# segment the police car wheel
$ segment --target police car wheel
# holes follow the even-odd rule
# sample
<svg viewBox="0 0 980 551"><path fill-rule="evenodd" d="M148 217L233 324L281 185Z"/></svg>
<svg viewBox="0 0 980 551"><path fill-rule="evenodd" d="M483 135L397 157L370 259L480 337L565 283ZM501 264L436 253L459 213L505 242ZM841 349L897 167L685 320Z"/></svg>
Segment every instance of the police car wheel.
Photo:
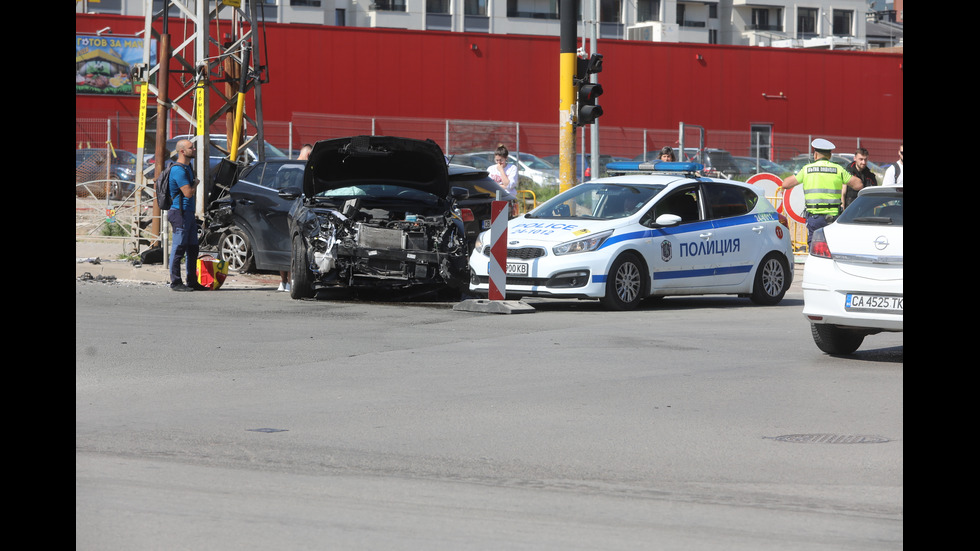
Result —
<svg viewBox="0 0 980 551"><path fill-rule="evenodd" d="M635 309L643 297L644 285L646 278L646 270L644 265L638 257L631 253L624 253L614 261L607 278L605 295L600 301L609 309L622 311Z"/></svg>
<svg viewBox="0 0 980 551"><path fill-rule="evenodd" d="M770 253L761 262L756 272L751 299L754 303L762 305L775 305L781 301L786 292L789 279L789 267L784 258L776 253Z"/></svg>

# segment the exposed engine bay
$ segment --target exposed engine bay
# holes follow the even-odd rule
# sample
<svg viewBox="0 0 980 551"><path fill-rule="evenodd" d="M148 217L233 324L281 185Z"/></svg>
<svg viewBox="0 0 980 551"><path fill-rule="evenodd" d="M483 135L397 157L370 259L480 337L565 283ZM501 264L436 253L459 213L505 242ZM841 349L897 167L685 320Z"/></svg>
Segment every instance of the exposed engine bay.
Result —
<svg viewBox="0 0 980 551"><path fill-rule="evenodd" d="M339 286L354 287L399 288L422 286L463 291L468 287L469 267L464 225L456 203L468 197L468 189L451 186L445 155L434 141L382 136L354 136L317 142L310 154L303 176L303 198L292 207L289 216L292 251L290 276L292 298L309 298L322 289Z"/></svg>
<svg viewBox="0 0 980 551"><path fill-rule="evenodd" d="M432 283L446 283L455 286L467 280L467 250L464 238L451 212L427 215L407 213L401 210L361 209L362 199L353 199L345 202L342 210L330 209L316 209L315 216L303 222L308 260L316 281L325 285L364 285L395 287Z"/></svg>

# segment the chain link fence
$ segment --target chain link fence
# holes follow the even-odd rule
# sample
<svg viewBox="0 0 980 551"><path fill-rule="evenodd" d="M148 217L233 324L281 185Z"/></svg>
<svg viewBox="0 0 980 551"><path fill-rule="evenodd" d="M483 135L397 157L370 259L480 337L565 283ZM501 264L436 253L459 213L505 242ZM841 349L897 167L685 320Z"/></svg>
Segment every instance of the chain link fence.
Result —
<svg viewBox="0 0 980 551"><path fill-rule="evenodd" d="M560 153L558 124L524 123L509 121L480 121L399 117L370 117L313 113L294 113L292 121L265 121L262 129L264 139L295 158L302 145L322 140L357 135L384 135L433 140L449 155L480 151L492 151L501 143L513 153L530 153L542 158ZM160 236L148 235L153 190L140 187L141 178L136 178L134 185L114 179L107 160L115 150L136 151L138 121L136 117L119 115L111 118L76 118L76 145L78 149L103 148L106 154L76 162L76 239L88 236L108 236L131 241L137 251L140 244L158 240ZM578 129L575 151L589 153L593 130L597 132L602 154L621 159L647 158L664 146L679 147L683 138L685 148L722 149L737 157L763 157L778 163L796 161L810 154L813 135L772 133L761 148L759 134L748 131L714 130L683 124L674 129L653 129L601 126ZM853 154L858 147L868 149L873 163L886 166L896 159L901 140L870 137L820 135L836 144L838 154ZM179 121L170 121L170 135L193 134L193 128L178 128ZM223 134L226 130L223 122L210 128L213 134ZM873 166L880 180L884 166ZM155 144L154 136L147 136L145 144ZM805 227L801 243L805 254ZM800 228L790 228L796 236ZM778 204L779 198L769 198Z"/></svg>
<svg viewBox="0 0 980 551"><path fill-rule="evenodd" d="M480 121L399 117L370 117L313 113L295 113L291 121L266 121L263 126L264 139L283 150L295 152L304 144L321 140L356 135L384 135L435 140L447 154L492 150L502 143L512 152L523 152L545 157L559 153L558 124L526 123L510 121ZM602 155L632 159L665 146L679 147L681 128L655 129L603 126L601 120L597 130ZM119 115L112 118L76 118L76 147L102 147L108 142L114 143L117 148L134 151L138 121L136 117ZM859 146L868 149L872 161L882 165L890 164L896 159L901 140L871 137L819 135L834 142L838 153L853 153ZM756 148L754 132L703 129L704 147L726 150L735 156L753 157ZM773 133L770 141L764 144L762 150L770 153L763 156L776 163L810 153L809 143L816 135ZM589 150L592 129L587 127L576 132L576 151ZM193 128L178 128L181 122L171 121L170 134L193 134ZM699 147L698 137L687 130L684 147ZM211 129L212 133L225 134L224 123L217 123ZM153 144L152 136L147 135L147 143Z"/></svg>

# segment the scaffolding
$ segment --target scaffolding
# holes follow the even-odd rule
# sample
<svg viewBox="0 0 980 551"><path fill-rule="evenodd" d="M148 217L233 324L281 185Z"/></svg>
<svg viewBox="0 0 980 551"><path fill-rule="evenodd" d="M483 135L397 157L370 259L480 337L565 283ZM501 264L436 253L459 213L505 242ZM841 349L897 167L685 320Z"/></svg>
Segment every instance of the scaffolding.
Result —
<svg viewBox="0 0 980 551"><path fill-rule="evenodd" d="M133 80L140 87L140 106L137 145L137 188L153 196L155 179L175 152L166 146L168 117L173 116L192 129L187 138L196 144L199 154L195 160L194 171L199 183L195 213L202 220L206 203L220 184L214 183L215 151L233 163L245 155L239 156L253 141L264 143L261 102L261 86L265 69L259 56L260 12L257 8L258 0L224 0L220 2L197 0L167 0L160 11L153 13L153 0L145 0L145 33L143 63L133 69ZM162 244L166 261L166 228L154 197L151 224L134 224L132 236L137 254L141 244ZM175 20L185 28L183 41L171 48L169 26ZM211 141L211 127L225 118L226 138L219 143ZM255 131L249 140L241 139L246 124ZM152 150L147 152L146 137L154 126ZM152 64L153 44L158 44L157 64ZM142 212L139 202L143 194L136 193L136 212ZM264 161L264 148L258 147L259 159ZM245 109L246 97L251 97L251 109ZM147 163L146 158L152 152L155 163Z"/></svg>

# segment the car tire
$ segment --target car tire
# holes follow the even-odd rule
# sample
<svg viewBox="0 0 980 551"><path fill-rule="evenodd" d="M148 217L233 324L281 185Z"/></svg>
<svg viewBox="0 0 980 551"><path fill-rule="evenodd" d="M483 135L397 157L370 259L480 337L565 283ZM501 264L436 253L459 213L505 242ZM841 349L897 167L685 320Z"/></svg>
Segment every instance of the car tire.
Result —
<svg viewBox="0 0 980 551"><path fill-rule="evenodd" d="M825 353L833 355L846 355L851 354L857 350L863 342L866 334L858 331L845 329L834 325L826 324L811 324L811 333L814 341L818 348Z"/></svg>
<svg viewBox="0 0 980 551"><path fill-rule="evenodd" d="M120 182L110 182L110 192L112 200L121 201L124 196L123 184Z"/></svg>
<svg viewBox="0 0 980 551"><path fill-rule="evenodd" d="M643 298L645 290L646 269L642 261L634 253L623 253L613 262L606 281L606 292L601 301L605 307L614 310L623 311L635 309Z"/></svg>
<svg viewBox="0 0 980 551"><path fill-rule="evenodd" d="M312 273L310 269L307 250L302 237L299 235L293 236L290 270L290 298L297 299L311 298L315 295L312 286Z"/></svg>
<svg viewBox="0 0 980 551"><path fill-rule="evenodd" d="M756 304L768 306L778 304L787 292L790 279L788 263L782 256L774 252L767 255L762 261L756 271L752 293L750 298Z"/></svg>
<svg viewBox="0 0 980 551"><path fill-rule="evenodd" d="M252 246L246 234L240 228L234 227L225 232L220 239L218 247L219 258L227 263L229 269L244 273L254 271L254 255Z"/></svg>

